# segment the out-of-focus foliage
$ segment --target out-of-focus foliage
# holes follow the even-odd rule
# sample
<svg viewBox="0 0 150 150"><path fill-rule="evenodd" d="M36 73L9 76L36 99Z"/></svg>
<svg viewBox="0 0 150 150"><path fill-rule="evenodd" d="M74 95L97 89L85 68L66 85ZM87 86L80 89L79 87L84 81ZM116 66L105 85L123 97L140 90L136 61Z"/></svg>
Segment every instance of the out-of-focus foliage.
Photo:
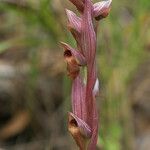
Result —
<svg viewBox="0 0 150 150"><path fill-rule="evenodd" d="M59 41L66 41L70 43L74 46L75 42L69 33L66 28L66 21L65 8L75 9L68 0L0 0L0 93L0 148L3 147L7 149L26 149L30 150L57 149L72 150L77 149L66 129L66 115L70 108L70 81L66 79L65 70L65 65L63 59L63 51L59 46ZM101 21L98 34L97 57L99 76L101 83L100 95L97 100L97 104L100 111L100 127L98 145L98 149L107 150L133 150L134 146L138 150L146 150L147 139L150 138L149 129L149 118L150 110L147 93L150 93L147 89L150 89L149 73L150 63L150 4L149 0L121 0L113 0L112 7L109 17Z"/></svg>
<svg viewBox="0 0 150 150"><path fill-rule="evenodd" d="M129 95L131 83L130 82L136 75L139 64L149 59L149 51L147 47L150 41L150 28L149 30L150 22L149 0L141 1L123 1L114 1L112 7L110 17L102 22L99 34L100 35L98 45L99 43L99 51L98 62L100 67L101 81L102 81L101 88L102 88L101 93L104 97L104 101L101 102L101 123L100 142L105 150L133 149L135 145L137 150L139 147L137 149L137 144L134 138L135 134L135 127L133 123L133 116L132 103L133 105L132 99ZM142 79L146 76L141 76Z"/></svg>

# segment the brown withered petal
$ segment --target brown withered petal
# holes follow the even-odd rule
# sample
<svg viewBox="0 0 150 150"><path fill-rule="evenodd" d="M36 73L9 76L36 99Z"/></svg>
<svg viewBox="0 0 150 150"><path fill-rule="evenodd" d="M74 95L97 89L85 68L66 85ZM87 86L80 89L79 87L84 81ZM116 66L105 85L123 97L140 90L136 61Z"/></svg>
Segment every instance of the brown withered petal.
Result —
<svg viewBox="0 0 150 150"><path fill-rule="evenodd" d="M94 7L94 16L96 20L99 20L108 16L109 13L112 0L106 0L108 1L103 1L95 3L93 7Z"/></svg>
<svg viewBox="0 0 150 150"><path fill-rule="evenodd" d="M68 75L71 79L75 79L78 75L80 71L79 65L78 64L76 60L72 54L69 50L65 50L64 55L65 59L67 63L67 67Z"/></svg>
<svg viewBox="0 0 150 150"><path fill-rule="evenodd" d="M74 114L70 112L69 114L72 118L71 121L73 119L74 120L75 118L76 124L79 128L82 135L83 136L86 138L90 138L92 134L91 135L91 130L87 123L85 122Z"/></svg>
<svg viewBox="0 0 150 150"><path fill-rule="evenodd" d="M78 51L74 49L70 46L67 44L63 42L61 42L61 45L64 49L64 56L67 63L67 67L68 75L71 79L75 79L78 75L80 71L80 66L85 65L86 65L86 62L82 54Z"/></svg>
<svg viewBox="0 0 150 150"><path fill-rule="evenodd" d="M78 75L80 71L80 69L78 65L77 64L73 58L72 60L70 60L67 64L67 69L68 73L67 74L71 79L75 79Z"/></svg>
<svg viewBox="0 0 150 150"><path fill-rule="evenodd" d="M70 112L69 111L68 118L68 129L69 131L72 135L80 149L81 150L86 150L88 146L90 139L91 135L92 136L90 127L82 120L74 114Z"/></svg>
<svg viewBox="0 0 150 150"><path fill-rule="evenodd" d="M71 1L81 13L82 11L83 13L84 7L84 1L86 0L68 0Z"/></svg>
<svg viewBox="0 0 150 150"><path fill-rule="evenodd" d="M76 50L69 45L63 42L60 42L62 47L63 47L65 51L64 52L64 56L66 59L71 58L67 56L69 55L67 55L70 51L70 55L72 55L75 59L78 65L81 66L85 66L87 64L85 58L81 53L79 50Z"/></svg>

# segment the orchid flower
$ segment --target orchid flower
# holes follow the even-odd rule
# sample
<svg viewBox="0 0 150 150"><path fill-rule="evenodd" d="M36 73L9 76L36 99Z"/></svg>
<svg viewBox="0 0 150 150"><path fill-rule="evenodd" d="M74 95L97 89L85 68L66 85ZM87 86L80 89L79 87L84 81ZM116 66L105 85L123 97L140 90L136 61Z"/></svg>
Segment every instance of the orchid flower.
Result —
<svg viewBox="0 0 150 150"><path fill-rule="evenodd" d="M96 49L97 37L96 39L97 32L96 22L106 17L109 13L112 0L98 2L94 4L91 0L70 0L76 7L80 11L80 16L78 16L73 12L69 10L65 10L68 18L68 28L77 42L77 47L73 48L69 45L63 42L60 43L64 49L64 57L67 63L67 69L69 77L72 79L72 92L71 96L72 102L72 112L68 112L68 129L72 135L76 142L80 150L95 150L97 141L98 133L98 112L96 106L96 97L99 92L99 81L97 76L96 59ZM85 73L83 73L83 69Z"/></svg>

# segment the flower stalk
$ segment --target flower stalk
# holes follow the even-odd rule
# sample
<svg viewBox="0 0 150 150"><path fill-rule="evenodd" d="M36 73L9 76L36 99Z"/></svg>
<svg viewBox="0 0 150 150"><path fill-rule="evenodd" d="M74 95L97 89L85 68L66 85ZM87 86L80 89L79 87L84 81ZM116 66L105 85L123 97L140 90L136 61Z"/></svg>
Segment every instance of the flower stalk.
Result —
<svg viewBox="0 0 150 150"><path fill-rule="evenodd" d="M68 129L71 134L75 140L80 150L95 150L97 141L98 133L98 114L96 106L96 97L99 91L99 81L97 77L96 60L96 49L97 37L96 39L97 31L97 27L96 25L99 20L106 17L109 13L112 0L103 1L93 4L92 0L70 0L76 7L80 13L80 16L78 16L73 12L69 10L65 10L68 18L68 29L72 34L76 41L78 47L73 48L69 45L63 42L60 43L64 49L64 57L67 63L67 69L69 77L72 79L72 91L71 95L72 103L72 112L68 112ZM86 69L86 73L82 72Z"/></svg>

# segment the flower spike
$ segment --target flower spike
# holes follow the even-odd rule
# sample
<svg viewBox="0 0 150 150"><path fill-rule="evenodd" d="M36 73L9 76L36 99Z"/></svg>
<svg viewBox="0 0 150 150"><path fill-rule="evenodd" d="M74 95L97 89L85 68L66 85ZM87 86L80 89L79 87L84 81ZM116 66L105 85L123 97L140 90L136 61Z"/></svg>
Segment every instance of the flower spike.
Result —
<svg viewBox="0 0 150 150"><path fill-rule="evenodd" d="M72 112L68 113L68 129L71 134L75 140L80 150L96 150L96 146L98 134L98 113L96 105L96 96L98 96L99 90L99 81L97 77L96 58L96 45L97 41L96 37L97 33L95 19L99 20L106 17L110 11L110 7L112 0L103 1L93 4L91 0L70 0L77 8L81 14L79 18L75 13L71 11L66 9L66 11L68 18L68 27L70 31L75 39L77 43L77 48L75 49L69 45L65 43L61 42L61 44L64 49L64 57L67 63L67 67L68 73L72 80L72 91L71 95L72 105Z"/></svg>

